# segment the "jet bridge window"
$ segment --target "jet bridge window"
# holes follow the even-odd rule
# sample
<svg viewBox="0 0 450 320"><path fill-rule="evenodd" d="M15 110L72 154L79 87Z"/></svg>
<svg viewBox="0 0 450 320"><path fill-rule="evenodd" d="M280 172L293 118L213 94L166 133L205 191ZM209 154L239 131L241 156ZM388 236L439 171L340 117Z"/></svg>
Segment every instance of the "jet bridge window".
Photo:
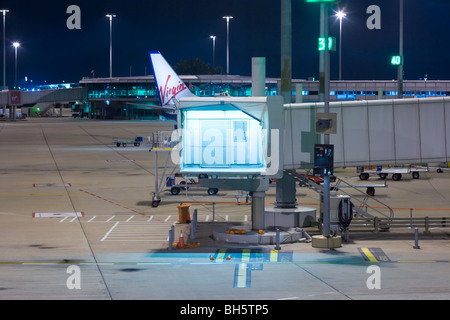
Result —
<svg viewBox="0 0 450 320"><path fill-rule="evenodd" d="M234 142L246 142L247 140L247 126L248 122L246 121L239 121L239 120L233 122L233 130Z"/></svg>
<svg viewBox="0 0 450 320"><path fill-rule="evenodd" d="M242 111L230 105L216 106L184 109L182 113L182 154L180 168L181 172L203 172L210 173L215 170L247 173L258 173L266 169L263 147L266 142L262 128L261 121Z"/></svg>

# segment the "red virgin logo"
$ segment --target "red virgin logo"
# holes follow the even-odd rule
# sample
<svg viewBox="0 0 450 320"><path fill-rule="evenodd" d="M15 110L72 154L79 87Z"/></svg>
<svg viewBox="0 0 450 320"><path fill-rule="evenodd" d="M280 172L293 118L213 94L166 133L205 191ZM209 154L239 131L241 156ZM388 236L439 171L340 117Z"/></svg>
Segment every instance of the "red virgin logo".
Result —
<svg viewBox="0 0 450 320"><path fill-rule="evenodd" d="M187 88L184 83L180 81L178 85L172 87L168 87L168 83L172 75L168 75L164 88L161 85L159 90L163 105L167 105L173 97L174 97Z"/></svg>

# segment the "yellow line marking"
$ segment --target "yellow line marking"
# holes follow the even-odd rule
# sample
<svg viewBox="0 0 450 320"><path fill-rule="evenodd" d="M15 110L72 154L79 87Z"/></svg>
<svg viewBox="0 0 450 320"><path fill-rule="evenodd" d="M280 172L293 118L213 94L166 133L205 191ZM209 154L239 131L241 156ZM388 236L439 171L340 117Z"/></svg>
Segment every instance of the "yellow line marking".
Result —
<svg viewBox="0 0 450 320"><path fill-rule="evenodd" d="M368 248L361 248L361 249L366 256L369 260L370 262L379 263L379 262L375 257L370 251Z"/></svg>
<svg viewBox="0 0 450 320"><path fill-rule="evenodd" d="M270 262L278 262L278 250L271 250L270 255Z"/></svg>
<svg viewBox="0 0 450 320"><path fill-rule="evenodd" d="M227 250L228 249L221 249L218 254L216 260L216 262L223 262L224 257Z"/></svg>
<svg viewBox="0 0 450 320"><path fill-rule="evenodd" d="M249 249L244 249L242 253L242 257L241 261L244 262L249 262L250 260L250 256L251 250Z"/></svg>

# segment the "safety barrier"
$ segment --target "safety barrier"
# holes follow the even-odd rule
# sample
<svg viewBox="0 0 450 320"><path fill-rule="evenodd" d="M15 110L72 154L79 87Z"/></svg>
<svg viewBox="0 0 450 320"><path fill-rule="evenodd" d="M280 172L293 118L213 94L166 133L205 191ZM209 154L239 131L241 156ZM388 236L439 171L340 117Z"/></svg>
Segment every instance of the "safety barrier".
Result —
<svg viewBox="0 0 450 320"><path fill-rule="evenodd" d="M424 234L429 234L431 233L430 229L437 228L450 228L450 217L437 217L409 218L394 218L390 219L374 217L375 218L353 218L349 229L354 230L357 228L369 229L376 233L380 231L387 231L391 228L407 228L409 229L420 228L424 229Z"/></svg>

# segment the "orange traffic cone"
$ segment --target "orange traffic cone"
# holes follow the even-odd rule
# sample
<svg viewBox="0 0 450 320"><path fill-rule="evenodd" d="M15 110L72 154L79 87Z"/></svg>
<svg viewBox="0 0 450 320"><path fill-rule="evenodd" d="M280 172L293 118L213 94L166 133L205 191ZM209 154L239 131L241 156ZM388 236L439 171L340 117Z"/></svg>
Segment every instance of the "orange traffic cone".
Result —
<svg viewBox="0 0 450 320"><path fill-rule="evenodd" d="M183 233L181 230L179 240L177 245L177 249L185 249L186 247L184 243L184 238Z"/></svg>

